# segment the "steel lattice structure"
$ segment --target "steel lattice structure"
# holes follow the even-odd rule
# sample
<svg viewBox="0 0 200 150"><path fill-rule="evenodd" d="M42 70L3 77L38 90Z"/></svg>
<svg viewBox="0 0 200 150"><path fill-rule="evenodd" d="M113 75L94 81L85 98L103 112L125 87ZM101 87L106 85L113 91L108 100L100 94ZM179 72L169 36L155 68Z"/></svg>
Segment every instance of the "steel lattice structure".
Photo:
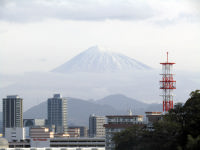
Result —
<svg viewBox="0 0 200 150"><path fill-rule="evenodd" d="M167 112L171 109L173 108L173 90L176 89L176 81L175 81L173 76L175 75L172 73L173 65L176 64L172 62L168 62L168 51L167 53L167 61L163 63L159 63L162 65L162 75L161 73L162 78L160 82L160 89L162 89L162 95L161 95L163 98L163 112Z"/></svg>

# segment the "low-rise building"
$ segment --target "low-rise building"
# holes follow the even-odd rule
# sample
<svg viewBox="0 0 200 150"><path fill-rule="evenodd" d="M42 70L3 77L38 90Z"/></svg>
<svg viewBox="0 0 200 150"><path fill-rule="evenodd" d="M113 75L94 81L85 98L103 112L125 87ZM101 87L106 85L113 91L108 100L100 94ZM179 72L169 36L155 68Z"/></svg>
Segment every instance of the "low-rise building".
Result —
<svg viewBox="0 0 200 150"><path fill-rule="evenodd" d="M44 127L46 125L46 121L48 120L42 119L23 119L23 126L25 127L26 133L26 138L29 138L30 136L30 131L29 133L30 129L30 128L35 127Z"/></svg>
<svg viewBox="0 0 200 150"><path fill-rule="evenodd" d="M23 126L26 127L37 127L41 126L42 127L43 125L43 128L46 124L46 120L44 119L23 119Z"/></svg>
<svg viewBox="0 0 200 150"><path fill-rule="evenodd" d="M5 137L8 141L9 142L13 142L14 141L19 142L25 140L25 128L5 128Z"/></svg>
<svg viewBox="0 0 200 150"><path fill-rule="evenodd" d="M162 119L162 112L145 112L147 121L147 124L152 123L154 123Z"/></svg>
<svg viewBox="0 0 200 150"><path fill-rule="evenodd" d="M88 137L88 128L84 126L69 126L68 129L73 128L79 128L80 130L80 137Z"/></svg>
<svg viewBox="0 0 200 150"><path fill-rule="evenodd" d="M33 138L53 138L54 136L54 132L50 132L49 129L50 128L42 127L34 127L30 129L30 137Z"/></svg>
<svg viewBox="0 0 200 150"><path fill-rule="evenodd" d="M162 116L162 112L145 112L146 116L146 121L147 127L146 127L149 131L153 131L154 129L153 125L154 123L159 121L160 119L161 121L163 114Z"/></svg>
<svg viewBox="0 0 200 150"><path fill-rule="evenodd" d="M63 138L58 137L54 138L35 138L31 139L30 143L31 147L41 147L39 148L46 147L57 147L74 148L78 147L83 148L90 148L94 147L99 148L105 148L105 138L91 138L81 137L83 138L77 137L73 137L75 138L69 137L61 137Z"/></svg>
<svg viewBox="0 0 200 150"><path fill-rule="evenodd" d="M105 138L88 138L84 137L80 138L81 137L76 137L74 138L56 138L50 139L50 147L77 147L84 148L88 147L86 148L92 147L105 148Z"/></svg>
<svg viewBox="0 0 200 150"><path fill-rule="evenodd" d="M77 147L73 148L75 147L71 148L65 148L61 147L59 148L55 147L57 148L47 147L39 148L33 147L35 148L20 148L20 150L105 150L105 147L101 148L97 147L89 147L91 148L87 147L83 148ZM19 148L6 148L6 150L19 150Z"/></svg>
<svg viewBox="0 0 200 150"><path fill-rule="evenodd" d="M137 124L138 125L144 126L143 120L143 116L141 115L116 115L114 116L106 116L107 118L107 124L104 125L106 132L106 150L115 150L115 145L113 141L112 140L114 133L120 132L125 129L132 126Z"/></svg>
<svg viewBox="0 0 200 150"><path fill-rule="evenodd" d="M50 143L50 138L54 138L54 132L50 132L49 129L50 128L42 127L34 127L30 129L30 143L31 147L49 147Z"/></svg>
<svg viewBox="0 0 200 150"><path fill-rule="evenodd" d="M30 139L26 139L26 140L18 142L9 142L9 148L29 148L30 146Z"/></svg>
<svg viewBox="0 0 200 150"><path fill-rule="evenodd" d="M80 137L80 128L69 127L68 129L68 133L70 137Z"/></svg>
<svg viewBox="0 0 200 150"><path fill-rule="evenodd" d="M7 149L9 146L7 139L3 138L0 137L0 149Z"/></svg>

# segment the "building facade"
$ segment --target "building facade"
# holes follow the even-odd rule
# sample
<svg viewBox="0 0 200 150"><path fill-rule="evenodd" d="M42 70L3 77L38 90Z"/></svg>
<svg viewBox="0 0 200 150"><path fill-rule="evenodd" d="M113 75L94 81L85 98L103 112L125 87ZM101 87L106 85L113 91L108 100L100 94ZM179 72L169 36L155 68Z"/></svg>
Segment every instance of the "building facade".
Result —
<svg viewBox="0 0 200 150"><path fill-rule="evenodd" d="M70 127L68 129L68 133L69 137L80 137L80 128L76 128Z"/></svg>
<svg viewBox="0 0 200 150"><path fill-rule="evenodd" d="M147 127L146 127L149 131L153 131L154 129L153 125L154 123L160 121L158 120L162 120L163 114L162 116L162 112L145 112L146 116L146 121Z"/></svg>
<svg viewBox="0 0 200 150"><path fill-rule="evenodd" d="M143 116L141 115L118 115L116 116L106 116L107 118L107 124L104 125L106 133L106 150L115 150L115 145L113 141L112 140L114 133L120 132L125 129L132 126L137 124L138 125L144 126L143 120Z"/></svg>
<svg viewBox="0 0 200 150"><path fill-rule="evenodd" d="M23 99L21 98L17 95L9 95L11 96L7 96L7 98L4 98L3 101L3 132L5 136L5 128L22 128L23 126Z"/></svg>
<svg viewBox="0 0 200 150"><path fill-rule="evenodd" d="M64 98L59 94L54 94L53 98L49 98L48 101L48 109L47 107L48 113L48 124L51 130L55 130L55 133L67 133L67 100Z"/></svg>
<svg viewBox="0 0 200 150"><path fill-rule="evenodd" d="M79 128L80 130L80 137L88 137L88 128L85 126L69 126L68 129L73 128Z"/></svg>
<svg viewBox="0 0 200 150"><path fill-rule="evenodd" d="M78 147L83 148L81 149L93 147L94 149L97 148L105 148L105 138L89 138L83 137L85 138L81 137L83 138L56 138L50 139L50 147L68 147L66 148L75 147L73 148Z"/></svg>
<svg viewBox="0 0 200 150"><path fill-rule="evenodd" d="M161 121L163 114L162 116L162 112L146 112L145 111L147 124L152 124L159 121L160 119Z"/></svg>
<svg viewBox="0 0 200 150"><path fill-rule="evenodd" d="M41 127L46 125L45 122L46 124L46 120L44 119L23 119L23 126L26 127L37 127L41 126Z"/></svg>
<svg viewBox="0 0 200 150"><path fill-rule="evenodd" d="M20 150L18 149L23 150L105 150L105 147L82 147L84 148L76 147L72 147L68 148L64 147L66 148L60 147L54 147L56 148L52 147L37 147L31 148L33 147L29 148L15 147L17 148L6 148L6 150Z"/></svg>
<svg viewBox="0 0 200 150"><path fill-rule="evenodd" d="M25 136L25 128L5 128L5 137L8 141L9 142L13 142L13 141L17 142L24 141L26 137Z"/></svg>
<svg viewBox="0 0 200 150"><path fill-rule="evenodd" d="M90 115L89 120L89 137L105 137L105 128L104 126L105 122L105 118L104 116L100 116Z"/></svg>
<svg viewBox="0 0 200 150"><path fill-rule="evenodd" d="M30 138L53 138L54 136L54 132L50 132L49 129L50 128L42 127L34 127L30 128Z"/></svg>

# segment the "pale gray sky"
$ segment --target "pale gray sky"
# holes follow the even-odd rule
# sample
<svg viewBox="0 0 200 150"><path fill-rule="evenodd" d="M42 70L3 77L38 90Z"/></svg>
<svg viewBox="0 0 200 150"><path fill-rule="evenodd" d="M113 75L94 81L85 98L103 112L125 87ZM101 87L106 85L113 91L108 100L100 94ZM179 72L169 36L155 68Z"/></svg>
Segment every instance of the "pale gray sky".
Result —
<svg viewBox="0 0 200 150"><path fill-rule="evenodd" d="M160 68L159 62L164 60L166 51L169 51L170 59L177 63L176 68L184 70L199 71L200 57L200 2L197 0L132 0L27 0L0 0L0 73L7 74L41 71L48 71L60 65L87 48L98 44L131 57L155 68Z"/></svg>

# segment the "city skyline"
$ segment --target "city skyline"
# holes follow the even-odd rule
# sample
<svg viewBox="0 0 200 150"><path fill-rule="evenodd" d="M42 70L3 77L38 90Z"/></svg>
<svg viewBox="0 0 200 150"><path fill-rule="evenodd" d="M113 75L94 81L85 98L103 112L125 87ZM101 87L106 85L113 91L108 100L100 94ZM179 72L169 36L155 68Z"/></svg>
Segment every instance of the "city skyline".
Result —
<svg viewBox="0 0 200 150"><path fill-rule="evenodd" d="M146 1L141 1L137 0L131 1L127 0L123 1L91 1L87 0L83 1L61 0L31 0L28 2L24 0L19 1L9 0L11 1L0 0L0 35L0 72L1 92L0 97L2 98L10 94L20 94L24 99L25 110L44 101L52 93L62 93L68 97L74 97L82 99L93 99L97 100L109 95L118 94L122 94L140 101L150 103L160 103L160 97L159 84L161 68L160 63L166 61L166 52L169 51L169 61L176 62L174 74L176 74L177 86L175 101L179 101L184 102L191 91L198 88L200 82L199 78L200 48L199 42L200 36L200 19L199 2L195 0L190 0L176 1L168 0L164 2L160 0ZM58 74L50 71L61 65L94 45L99 45L107 50L117 52L134 59L155 69L157 71L148 74L141 72L141 74L129 73L122 75L105 74L104 76L100 74L95 75L89 74ZM146 88L148 97L140 92L140 88ZM143 78L143 82L140 82L139 78ZM183 86L183 82L187 84L187 87ZM81 60L78 64L84 64ZM75 83L79 80L79 84Z"/></svg>

